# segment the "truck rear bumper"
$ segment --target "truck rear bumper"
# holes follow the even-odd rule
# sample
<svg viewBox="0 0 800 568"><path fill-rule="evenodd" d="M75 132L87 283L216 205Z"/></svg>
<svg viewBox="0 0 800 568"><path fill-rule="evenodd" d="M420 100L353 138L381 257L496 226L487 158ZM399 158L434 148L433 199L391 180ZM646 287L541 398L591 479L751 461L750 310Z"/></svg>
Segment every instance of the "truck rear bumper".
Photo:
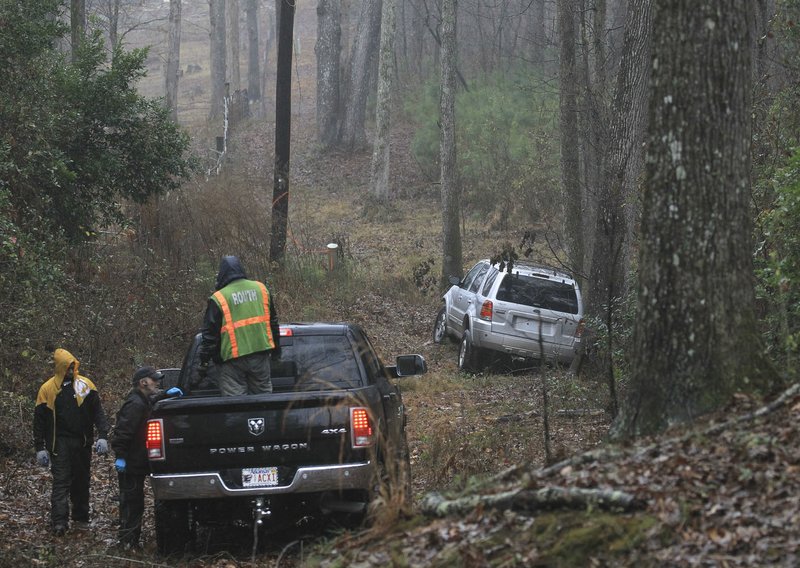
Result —
<svg viewBox="0 0 800 568"><path fill-rule="evenodd" d="M151 482L155 499L162 500L191 499L208 499L238 496L303 493L357 489L369 490L374 468L372 463L368 461L362 463L328 466L299 468L290 484L282 486L249 488L232 488L227 485L219 474L214 472L175 474L151 474Z"/></svg>

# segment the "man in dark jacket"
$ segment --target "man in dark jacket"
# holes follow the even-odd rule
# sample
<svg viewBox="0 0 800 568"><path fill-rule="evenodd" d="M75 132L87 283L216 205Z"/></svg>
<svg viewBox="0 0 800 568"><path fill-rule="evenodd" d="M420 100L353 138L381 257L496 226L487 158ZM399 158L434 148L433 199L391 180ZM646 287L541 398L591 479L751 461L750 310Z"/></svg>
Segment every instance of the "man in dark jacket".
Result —
<svg viewBox="0 0 800 568"><path fill-rule="evenodd" d="M44 467L50 464L52 475L51 514L52 530L57 537L63 535L69 526L70 502L72 506L71 515L73 522L79 525L87 525L89 521L90 473L91 452L95 427L98 433L98 439L94 449L101 455L108 453L107 441L109 425L94 383L78 373L79 362L72 354L62 348L54 351L55 374L42 385L38 392L34 414L33 432L37 463Z"/></svg>
<svg viewBox="0 0 800 568"><path fill-rule="evenodd" d="M238 258L234 256L224 256L221 261L216 282L216 292L209 298L201 332L202 340L199 348L200 372L201 377L207 374L208 362L212 359L220 366L219 387L222 394L228 396L232 395L266 393L272 391L270 358L280 358L279 327L275 307L267 287L261 282L248 280Z"/></svg>
<svg viewBox="0 0 800 568"><path fill-rule="evenodd" d="M147 423L154 402L165 396L179 396L183 394L179 388L174 387L162 394L160 390L160 382L164 375L151 366L143 366L135 371L132 381L133 387L116 416L114 434L111 445L116 456L115 467L118 473L120 501L119 510L120 515L119 542L124 549L140 548L141 523L144 507L144 482L149 469L146 447L146 433Z"/></svg>

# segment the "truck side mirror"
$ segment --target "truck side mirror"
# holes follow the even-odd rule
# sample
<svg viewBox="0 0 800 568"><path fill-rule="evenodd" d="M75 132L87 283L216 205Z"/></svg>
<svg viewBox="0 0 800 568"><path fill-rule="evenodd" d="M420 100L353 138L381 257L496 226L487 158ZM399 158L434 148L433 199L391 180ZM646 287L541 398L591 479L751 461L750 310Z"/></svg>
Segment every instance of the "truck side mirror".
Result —
<svg viewBox="0 0 800 568"><path fill-rule="evenodd" d="M427 372L427 366L423 357L417 353L412 355L401 355L396 358L396 375L399 377L419 375L423 374Z"/></svg>

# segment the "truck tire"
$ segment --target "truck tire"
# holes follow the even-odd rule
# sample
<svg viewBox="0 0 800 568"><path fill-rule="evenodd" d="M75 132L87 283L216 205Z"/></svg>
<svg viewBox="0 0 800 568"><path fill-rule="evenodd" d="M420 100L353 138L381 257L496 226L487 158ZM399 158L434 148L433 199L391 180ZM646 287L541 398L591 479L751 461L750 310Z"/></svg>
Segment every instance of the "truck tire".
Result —
<svg viewBox="0 0 800 568"><path fill-rule="evenodd" d="M443 305L437 314L434 324L432 334L432 339L435 344L443 343L447 338L447 316L445 307Z"/></svg>
<svg viewBox="0 0 800 568"><path fill-rule="evenodd" d="M185 553L191 540L192 534L189 518L189 505L187 501L173 500L156 500L154 505L155 528L158 554L167 556Z"/></svg>
<svg viewBox="0 0 800 568"><path fill-rule="evenodd" d="M459 370L467 372L476 372L481 369L483 356L482 350L473 344L470 330L468 329L463 333L458 355L458 366Z"/></svg>

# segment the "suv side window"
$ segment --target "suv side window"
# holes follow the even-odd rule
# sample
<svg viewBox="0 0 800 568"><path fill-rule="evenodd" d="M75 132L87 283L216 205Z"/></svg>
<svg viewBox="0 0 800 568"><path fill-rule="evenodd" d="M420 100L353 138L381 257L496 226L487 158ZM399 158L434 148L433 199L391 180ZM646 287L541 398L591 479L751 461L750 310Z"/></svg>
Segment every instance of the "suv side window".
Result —
<svg viewBox="0 0 800 568"><path fill-rule="evenodd" d="M479 287L482 282L485 275L489 268L489 265L483 264L478 272L469 288L469 292L477 292Z"/></svg>
<svg viewBox="0 0 800 568"><path fill-rule="evenodd" d="M481 262L474 267L470 270L464 278L460 287L464 289L469 289L472 284L475 277L479 271L484 265Z"/></svg>
<svg viewBox="0 0 800 568"><path fill-rule="evenodd" d="M481 292L482 296L487 296L491 288L499 273L499 271L493 268L491 272L488 276Z"/></svg>

